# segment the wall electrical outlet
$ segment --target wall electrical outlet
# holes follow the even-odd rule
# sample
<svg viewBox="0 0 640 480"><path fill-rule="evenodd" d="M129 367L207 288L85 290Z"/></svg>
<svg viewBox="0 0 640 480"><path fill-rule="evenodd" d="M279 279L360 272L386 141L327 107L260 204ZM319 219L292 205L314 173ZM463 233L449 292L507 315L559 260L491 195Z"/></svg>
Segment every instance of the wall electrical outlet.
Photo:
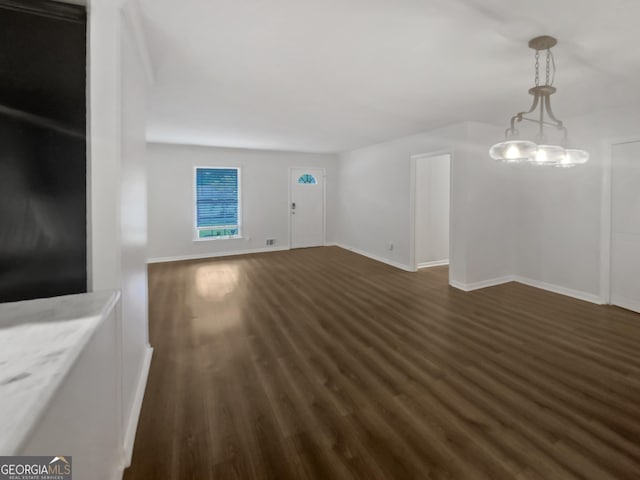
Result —
<svg viewBox="0 0 640 480"><path fill-rule="evenodd" d="M275 239L267 239L266 241L266 245L269 246L271 246L275 244Z"/></svg>
<svg viewBox="0 0 640 480"><path fill-rule="evenodd" d="M394 243L393 242L389 242L388 246L388 250L391 251L393 251L394 247Z"/></svg>

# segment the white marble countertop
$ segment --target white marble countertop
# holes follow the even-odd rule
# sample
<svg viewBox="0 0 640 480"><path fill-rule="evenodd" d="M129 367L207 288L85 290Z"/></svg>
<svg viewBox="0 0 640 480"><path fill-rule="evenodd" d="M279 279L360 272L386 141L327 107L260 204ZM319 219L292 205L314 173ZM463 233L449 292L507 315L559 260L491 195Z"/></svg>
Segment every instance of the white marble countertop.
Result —
<svg viewBox="0 0 640 480"><path fill-rule="evenodd" d="M57 390L98 327L109 314L119 298L119 292L104 291L91 293L0 304L0 456L16 454L43 414Z"/></svg>

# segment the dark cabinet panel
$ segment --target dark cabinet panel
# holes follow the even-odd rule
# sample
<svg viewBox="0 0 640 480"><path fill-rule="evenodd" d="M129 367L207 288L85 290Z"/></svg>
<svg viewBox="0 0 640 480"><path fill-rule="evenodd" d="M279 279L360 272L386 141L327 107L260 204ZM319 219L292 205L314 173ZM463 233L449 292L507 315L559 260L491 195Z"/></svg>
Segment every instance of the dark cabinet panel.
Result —
<svg viewBox="0 0 640 480"><path fill-rule="evenodd" d="M22 9L0 0L0 302L20 300L83 292L87 291L87 179L86 156L86 21L81 8L75 18L67 18L59 14L45 15L48 4L55 13L60 6L54 2L21 2Z"/></svg>

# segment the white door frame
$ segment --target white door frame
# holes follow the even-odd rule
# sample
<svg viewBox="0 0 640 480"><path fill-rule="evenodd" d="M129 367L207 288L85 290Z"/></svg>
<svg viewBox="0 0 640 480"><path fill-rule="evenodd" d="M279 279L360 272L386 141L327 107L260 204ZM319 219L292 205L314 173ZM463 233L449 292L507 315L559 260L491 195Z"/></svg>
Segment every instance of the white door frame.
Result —
<svg viewBox="0 0 640 480"><path fill-rule="evenodd" d="M622 137L613 139L603 142L602 182L601 235L600 284L600 293L602 304L611 304L612 249L612 225L613 217L612 213L613 161L613 152L614 146L623 144L640 142L640 137L636 136L630 137Z"/></svg>
<svg viewBox="0 0 640 480"><path fill-rule="evenodd" d="M322 206L323 210L322 241L322 245L326 247L326 170L324 167L306 166L290 166L288 170L288 202L287 206L288 220L288 228L289 232L288 237L288 250L292 249L292 217L291 213L292 195L292 171L295 169L299 169L303 170L306 169L321 170L323 179L322 186Z"/></svg>
<svg viewBox="0 0 640 480"><path fill-rule="evenodd" d="M411 271L416 272L418 268L416 257L416 213L417 209L416 202L417 178L416 172L417 160L424 158L431 158L448 155L450 162L450 175L449 180L450 184L449 201L449 265L453 263L454 254L452 228L452 221L454 209L454 205L452 200L453 190L453 163L454 155L452 150L447 149L427 153L412 155L410 158L410 183L409 187L410 197L409 211L410 219L409 242L410 261L409 264ZM449 283L451 279L451 269L449 269Z"/></svg>

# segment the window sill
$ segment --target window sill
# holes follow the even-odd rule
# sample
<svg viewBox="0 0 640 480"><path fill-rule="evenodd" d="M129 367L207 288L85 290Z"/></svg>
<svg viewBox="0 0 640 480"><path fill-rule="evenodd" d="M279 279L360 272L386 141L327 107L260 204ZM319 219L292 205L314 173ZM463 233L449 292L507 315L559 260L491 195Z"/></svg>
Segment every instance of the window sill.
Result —
<svg viewBox="0 0 640 480"><path fill-rule="evenodd" d="M219 240L232 240L243 239L243 237L238 235L239 236L225 236L209 237L199 238L193 239L193 242L203 242Z"/></svg>

